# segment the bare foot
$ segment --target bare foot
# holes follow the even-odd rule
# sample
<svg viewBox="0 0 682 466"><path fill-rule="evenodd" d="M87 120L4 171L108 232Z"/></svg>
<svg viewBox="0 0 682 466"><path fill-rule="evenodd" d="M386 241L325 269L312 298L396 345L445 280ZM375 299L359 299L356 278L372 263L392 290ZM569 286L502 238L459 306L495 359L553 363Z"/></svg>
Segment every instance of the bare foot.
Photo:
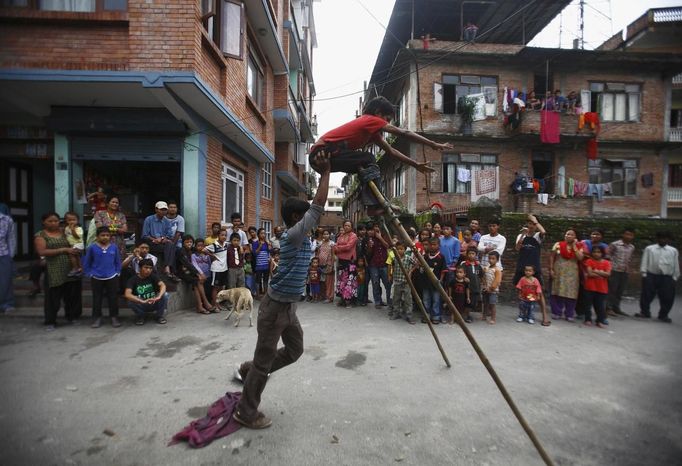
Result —
<svg viewBox="0 0 682 466"><path fill-rule="evenodd" d="M495 325L496 321L492 319L488 322L490 325Z"/></svg>

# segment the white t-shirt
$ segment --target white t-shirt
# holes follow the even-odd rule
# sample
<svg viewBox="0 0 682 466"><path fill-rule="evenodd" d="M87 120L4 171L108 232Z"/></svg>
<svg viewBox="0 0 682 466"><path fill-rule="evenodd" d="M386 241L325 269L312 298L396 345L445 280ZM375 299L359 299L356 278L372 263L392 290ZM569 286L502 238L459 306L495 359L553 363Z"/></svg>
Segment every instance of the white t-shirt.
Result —
<svg viewBox="0 0 682 466"><path fill-rule="evenodd" d="M227 271L228 267L227 258L227 250L230 246L230 242L227 241L221 245L217 241L212 244L205 247L208 252L213 253L217 258L211 262L210 268L211 272L222 272Z"/></svg>
<svg viewBox="0 0 682 466"><path fill-rule="evenodd" d="M249 245L248 237L247 236L246 232L242 230L238 230L238 232L236 232L240 235L241 241L241 245L244 246ZM228 244L230 242L230 238L234 231L233 229L227 229L227 240Z"/></svg>
<svg viewBox="0 0 682 466"><path fill-rule="evenodd" d="M493 250L494 250L500 254L500 261L497 263L501 263L503 253L506 247L506 238L499 233L493 237L489 234L481 236L478 246L478 250L482 253L481 256L481 265L485 267L489 264L487 255L485 251L486 247L493 246Z"/></svg>
<svg viewBox="0 0 682 466"><path fill-rule="evenodd" d="M185 221L182 216L178 214L175 218L169 218L167 215L166 217L171 223L171 229L173 237L178 230L182 233L178 239L177 243L177 247L182 248L182 236L185 232Z"/></svg>

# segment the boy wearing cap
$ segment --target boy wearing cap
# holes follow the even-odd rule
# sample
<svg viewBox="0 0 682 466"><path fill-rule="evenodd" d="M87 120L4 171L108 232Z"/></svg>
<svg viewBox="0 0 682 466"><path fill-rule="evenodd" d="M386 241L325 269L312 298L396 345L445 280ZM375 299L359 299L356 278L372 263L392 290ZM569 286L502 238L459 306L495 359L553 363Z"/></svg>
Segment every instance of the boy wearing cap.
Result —
<svg viewBox="0 0 682 466"><path fill-rule="evenodd" d="M174 281L180 281L172 272L171 268L175 263L175 245L173 241L173 234L171 221L166 216L168 209L167 203L163 201L158 201L155 205L155 214L148 216L144 221L142 233L142 241L146 242L150 247L150 251L158 257L163 256L164 269L163 269L168 278Z"/></svg>

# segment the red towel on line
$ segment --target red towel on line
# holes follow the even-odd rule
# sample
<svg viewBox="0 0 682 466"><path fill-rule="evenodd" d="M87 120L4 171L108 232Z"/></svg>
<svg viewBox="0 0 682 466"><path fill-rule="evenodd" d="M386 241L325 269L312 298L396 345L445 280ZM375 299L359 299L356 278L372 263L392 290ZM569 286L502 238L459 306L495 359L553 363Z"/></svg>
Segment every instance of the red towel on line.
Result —
<svg viewBox="0 0 682 466"><path fill-rule="evenodd" d="M596 138L593 138L588 140L586 144L586 148L587 158L591 160L595 160L597 159L598 149L598 143Z"/></svg>
<svg viewBox="0 0 682 466"><path fill-rule="evenodd" d="M551 111L543 110L541 113L541 121L540 136L541 142L555 144L560 142L560 113Z"/></svg>

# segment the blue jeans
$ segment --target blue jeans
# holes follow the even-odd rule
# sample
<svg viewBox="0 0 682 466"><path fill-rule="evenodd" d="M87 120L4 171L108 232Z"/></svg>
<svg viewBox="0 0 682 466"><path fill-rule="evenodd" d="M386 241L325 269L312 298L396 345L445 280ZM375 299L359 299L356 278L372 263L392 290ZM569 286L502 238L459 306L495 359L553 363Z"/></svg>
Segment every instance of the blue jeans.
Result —
<svg viewBox="0 0 682 466"><path fill-rule="evenodd" d="M437 321L441 321L441 295L437 290L426 287L422 289L422 299L425 309L430 315L432 320Z"/></svg>
<svg viewBox="0 0 682 466"><path fill-rule="evenodd" d="M0 256L0 311L15 307L15 302L13 285L14 267L12 259L9 255Z"/></svg>
<svg viewBox="0 0 682 466"><path fill-rule="evenodd" d="M391 305L391 285L388 279L387 267L369 267L369 268L373 291L373 299L375 304L378 304L382 302L382 296L381 283L382 281L386 290L386 298L387 304Z"/></svg>
<svg viewBox="0 0 682 466"><path fill-rule="evenodd" d="M521 300L519 303L519 317L525 320L534 319L534 313L536 309L538 303L535 301L525 301Z"/></svg>
<svg viewBox="0 0 682 466"><path fill-rule="evenodd" d="M165 293L156 303L152 304L142 304L131 302L129 302L129 306L135 313L139 317L144 317L144 314L148 312L154 312L157 318L162 317L165 315L169 298L168 293Z"/></svg>

